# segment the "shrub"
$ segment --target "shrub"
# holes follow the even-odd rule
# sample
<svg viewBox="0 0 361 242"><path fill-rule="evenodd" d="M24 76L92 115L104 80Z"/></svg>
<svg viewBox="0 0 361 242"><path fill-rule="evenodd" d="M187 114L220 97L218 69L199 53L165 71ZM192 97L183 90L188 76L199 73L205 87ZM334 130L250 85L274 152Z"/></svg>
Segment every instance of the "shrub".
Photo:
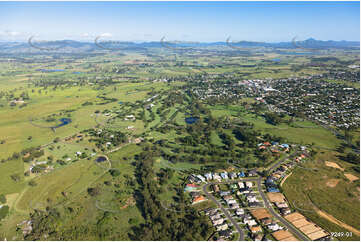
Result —
<svg viewBox="0 0 361 242"><path fill-rule="evenodd" d="M92 196L96 196L100 194L100 189L96 187L94 188L88 188L87 190L88 194Z"/></svg>
<svg viewBox="0 0 361 242"><path fill-rule="evenodd" d="M120 175L120 171L117 169L113 169L109 170L110 174L114 177L119 176Z"/></svg>
<svg viewBox="0 0 361 242"><path fill-rule="evenodd" d="M5 204L6 202L6 198L4 194L0 194L0 202L1 204Z"/></svg>
<svg viewBox="0 0 361 242"><path fill-rule="evenodd" d="M32 180L28 183L30 186L34 186L33 187L37 185L37 183L33 180Z"/></svg>
<svg viewBox="0 0 361 242"><path fill-rule="evenodd" d="M0 220L1 220L6 217L9 211L9 207L8 206L4 206L0 208Z"/></svg>
<svg viewBox="0 0 361 242"><path fill-rule="evenodd" d="M20 181L21 178L20 177L18 174L14 174L10 176L12 180L16 182Z"/></svg>

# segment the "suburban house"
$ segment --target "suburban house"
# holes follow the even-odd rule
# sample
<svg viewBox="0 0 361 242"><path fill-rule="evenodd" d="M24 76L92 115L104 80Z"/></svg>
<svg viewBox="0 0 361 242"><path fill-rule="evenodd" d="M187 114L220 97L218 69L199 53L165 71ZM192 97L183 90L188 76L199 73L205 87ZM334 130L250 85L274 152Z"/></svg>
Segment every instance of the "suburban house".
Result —
<svg viewBox="0 0 361 242"><path fill-rule="evenodd" d="M267 228L273 231L277 231L283 229L283 227L276 223L272 223L268 225L267 224Z"/></svg>
<svg viewBox="0 0 361 242"><path fill-rule="evenodd" d="M217 231L226 230L228 229L228 224L227 223L217 226Z"/></svg>
<svg viewBox="0 0 361 242"><path fill-rule="evenodd" d="M285 202L275 202L276 207L280 209L283 208L288 208L288 204Z"/></svg>
<svg viewBox="0 0 361 242"><path fill-rule="evenodd" d="M213 176L213 180L217 180L217 181L221 182L221 176L218 175L220 174L214 173Z"/></svg>
<svg viewBox="0 0 361 242"><path fill-rule="evenodd" d="M186 186L184 190L186 192L197 191L199 187L197 185L193 184L186 184Z"/></svg>
<svg viewBox="0 0 361 242"><path fill-rule="evenodd" d="M250 170L248 173L249 176L257 176L257 174L258 174L256 169L252 169L254 170Z"/></svg>
<svg viewBox="0 0 361 242"><path fill-rule="evenodd" d="M212 220L213 225L215 226L223 224L224 220L223 218L218 218L220 219Z"/></svg>
<svg viewBox="0 0 361 242"><path fill-rule="evenodd" d="M245 173L242 171L237 175L241 178L245 177Z"/></svg>
<svg viewBox="0 0 361 242"><path fill-rule="evenodd" d="M212 220L212 222L221 218L221 215L218 213L215 214L211 216L210 215L210 219Z"/></svg>
<svg viewBox="0 0 361 242"><path fill-rule="evenodd" d="M224 197L225 196L230 195L230 191L220 191L220 196Z"/></svg>
<svg viewBox="0 0 361 242"><path fill-rule="evenodd" d="M196 175L197 178L203 182L206 182L206 179L201 175Z"/></svg>
<svg viewBox="0 0 361 242"><path fill-rule="evenodd" d="M283 216L287 215L291 213L291 209L289 208L282 208L281 207L280 212L282 215Z"/></svg>
<svg viewBox="0 0 361 242"><path fill-rule="evenodd" d="M226 201L234 199L233 198L233 196L231 195L227 195L222 198Z"/></svg>
<svg viewBox="0 0 361 242"><path fill-rule="evenodd" d="M238 209L239 208L239 204L237 203L233 203L229 205L231 209Z"/></svg>
<svg viewBox="0 0 361 242"><path fill-rule="evenodd" d="M232 179L236 179L237 178L237 174L233 172L231 172L230 174L229 172L229 177Z"/></svg>
<svg viewBox="0 0 361 242"><path fill-rule="evenodd" d="M250 230L253 234L254 233L262 232L262 230L261 226L252 226L251 228L250 226Z"/></svg>
<svg viewBox="0 0 361 242"><path fill-rule="evenodd" d="M227 172L222 172L221 174L220 172L220 177L221 175L222 179L227 180L229 179L228 174Z"/></svg>
<svg viewBox="0 0 361 242"><path fill-rule="evenodd" d="M252 182L246 182L246 187L250 188L254 185L253 184Z"/></svg>
<svg viewBox="0 0 361 242"><path fill-rule="evenodd" d="M235 211L235 212L237 216L245 215L244 214L244 209L240 208Z"/></svg>
<svg viewBox="0 0 361 242"><path fill-rule="evenodd" d="M249 225L247 226L252 226L257 225L257 222L252 218L253 219L245 218L244 217L243 223Z"/></svg>
<svg viewBox="0 0 361 242"><path fill-rule="evenodd" d="M213 178L212 173L207 173L204 175L207 180L207 181L212 180L212 176Z"/></svg>
<svg viewBox="0 0 361 242"><path fill-rule="evenodd" d="M191 204L196 204L207 200L202 196L197 196L199 197L195 197L193 200L193 203Z"/></svg>
<svg viewBox="0 0 361 242"><path fill-rule="evenodd" d="M222 238L227 239L231 237L232 233L232 231L228 229L227 230L223 230L219 232L219 236Z"/></svg>

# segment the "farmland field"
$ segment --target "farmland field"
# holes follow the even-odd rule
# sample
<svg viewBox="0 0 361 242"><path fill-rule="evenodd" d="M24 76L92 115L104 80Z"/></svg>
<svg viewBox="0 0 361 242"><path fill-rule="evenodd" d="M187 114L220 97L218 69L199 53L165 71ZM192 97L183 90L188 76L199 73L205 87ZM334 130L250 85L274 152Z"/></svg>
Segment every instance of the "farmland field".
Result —
<svg viewBox="0 0 361 242"><path fill-rule="evenodd" d="M243 50L232 48L226 43L187 43L191 48L185 50L168 48L157 42L137 43L124 43L125 49L114 51L96 48L93 43L70 41L58 41L69 47L63 51L24 50L22 45L13 43L0 51L0 240L160 240L246 240L273 239L272 230L256 218L258 227L243 224L243 215L237 215L237 210L230 207L227 200L235 201L251 217L250 209L265 205L261 192L254 186L256 179L263 190L283 192L291 212L300 212L324 231L323 240L334 240L330 233L338 231L353 232L352 236L336 238L340 240L359 240L360 223L359 126L359 70L352 67L359 66L359 51L353 47L334 47L318 52L308 52L288 43L247 43L252 46ZM220 219L228 218L226 211L239 223L230 220L221 224L228 229L219 229L205 212L210 208L220 208L220 203L226 210L219 209ZM305 235L279 219L277 223L301 240ZM206 186L219 180L223 182L218 188L231 194L223 196L216 186ZM248 178L252 179L253 187L240 188ZM283 217L283 210L272 204L276 214ZM262 230L255 233L250 232L250 228ZM330 42L320 41L324 46Z"/></svg>

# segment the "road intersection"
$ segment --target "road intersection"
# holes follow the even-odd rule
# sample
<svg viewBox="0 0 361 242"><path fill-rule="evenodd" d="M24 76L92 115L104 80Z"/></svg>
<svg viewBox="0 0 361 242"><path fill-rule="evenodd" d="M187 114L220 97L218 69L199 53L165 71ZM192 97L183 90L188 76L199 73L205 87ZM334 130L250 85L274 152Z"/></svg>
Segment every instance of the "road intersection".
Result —
<svg viewBox="0 0 361 242"><path fill-rule="evenodd" d="M204 193L208 199L213 201L218 206L233 225L239 234L239 240L242 241L244 240L244 232L238 224L233 218L228 211L228 209L224 208L222 204L207 190L209 186L214 185L234 183L239 181L244 182L251 181L257 183L257 187L266 209L276 218L290 231L299 239L303 241L309 241L310 239L296 228L290 223L276 212L262 189L262 185L263 177L256 177L254 178L240 178L235 180L231 180L220 182L211 182L204 185L202 189ZM273 165L267 171L272 171L288 159L294 157L299 152L294 152Z"/></svg>

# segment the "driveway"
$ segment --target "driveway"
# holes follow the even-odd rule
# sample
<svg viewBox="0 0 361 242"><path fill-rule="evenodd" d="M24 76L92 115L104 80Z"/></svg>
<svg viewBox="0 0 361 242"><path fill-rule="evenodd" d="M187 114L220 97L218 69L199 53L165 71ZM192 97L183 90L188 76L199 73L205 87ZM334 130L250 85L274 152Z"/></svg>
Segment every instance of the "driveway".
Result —
<svg viewBox="0 0 361 242"><path fill-rule="evenodd" d="M239 234L239 239L240 241L244 241L244 233L243 231L237 223L232 217L227 210L228 209L225 209L221 203L216 200L214 196L210 194L207 190L208 187L214 183L208 183L202 187L202 189L207 198L213 201L218 206L233 225L235 227Z"/></svg>
<svg viewBox="0 0 361 242"><path fill-rule="evenodd" d="M269 212L281 222L282 222L285 227L300 239L304 241L309 241L310 239L304 235L304 234L297 230L294 226L281 216L275 211L274 210L271 204L265 194L262 190L261 184L262 182L262 178L260 177L257 182L258 189L261 196L263 200L265 205Z"/></svg>
<svg viewBox="0 0 361 242"><path fill-rule="evenodd" d="M225 215L232 223L240 234L239 239L240 241L244 240L244 232L239 226L237 223L229 213L226 207L225 209L222 204L211 194L207 191L207 189L210 185L234 183L240 181L245 182L250 181L257 182L257 186L259 193L263 199L264 205L269 212L276 218L292 233L298 238L303 241L309 241L311 240L307 237L297 229L289 222L277 213L273 208L267 197L263 191L261 186L262 182L262 177L257 177L259 178L245 178L234 180L230 180L222 182L213 182L206 184L202 187L202 189L208 199L212 200L222 211Z"/></svg>

